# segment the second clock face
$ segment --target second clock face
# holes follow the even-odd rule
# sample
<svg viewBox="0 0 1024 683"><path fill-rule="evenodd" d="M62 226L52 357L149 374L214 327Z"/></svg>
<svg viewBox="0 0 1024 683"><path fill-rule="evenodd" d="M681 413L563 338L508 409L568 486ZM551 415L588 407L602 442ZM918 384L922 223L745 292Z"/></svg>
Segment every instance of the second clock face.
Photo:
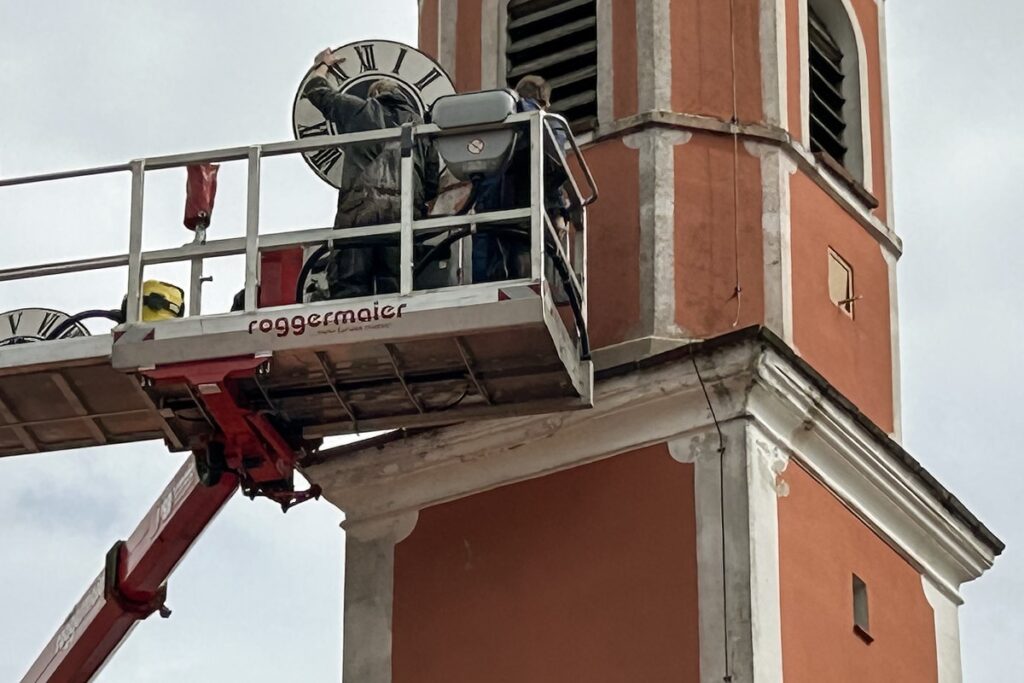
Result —
<svg viewBox="0 0 1024 683"><path fill-rule="evenodd" d="M51 333L68 320L69 316L62 312L50 309L27 308L0 313L0 346L4 346L47 339ZM60 338L65 339L90 335L88 331L81 323L73 323L61 334Z"/></svg>
<svg viewBox="0 0 1024 683"><path fill-rule="evenodd" d="M371 85L377 80L385 77L396 81L417 105L423 115L440 96L453 94L455 89L451 79L434 60L412 47L392 41L370 40L345 45L333 51L333 55L346 61L330 67L327 77L329 82L343 92L365 98ZM293 107L293 131L296 139L305 139L316 136L339 134L334 125L301 94L312 75L312 68L300 83ZM335 187L340 187L344 156L343 151L335 147L303 154L305 160L319 177Z"/></svg>

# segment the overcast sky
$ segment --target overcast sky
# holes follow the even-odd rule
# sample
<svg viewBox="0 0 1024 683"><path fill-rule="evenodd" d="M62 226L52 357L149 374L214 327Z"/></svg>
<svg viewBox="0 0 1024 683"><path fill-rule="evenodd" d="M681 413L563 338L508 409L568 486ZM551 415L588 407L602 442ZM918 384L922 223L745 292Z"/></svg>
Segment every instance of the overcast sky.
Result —
<svg viewBox="0 0 1024 683"><path fill-rule="evenodd" d="M905 445L1010 546L993 571L963 590L968 602L962 611L965 681L1007 680L1024 642L1024 562L1018 546L1024 539L1018 501L1024 499L1023 464L1011 436L1024 395L1024 365L1020 360L1020 255L1024 250L1018 205L1024 179L1022 130L1014 121L1024 103L1023 50L1024 3L1014 0L976 2L888 0L897 229L907 248L900 267ZM375 0L372 6L348 0L122 1L28 3L0 0L0 177L126 161L134 157L287 139L293 91L317 49L370 36L415 43L415 3L410 0ZM336 680L340 677L341 514L325 503L301 506L284 516L268 503L234 499L170 580L171 620L152 618L141 624L97 680L113 682ZM151 443L3 460L0 472L0 681L18 680L97 572L111 542L129 534L184 458ZM66 182L54 190L0 190L0 268L34 261L124 252L127 245L128 180L122 177ZM277 159L265 164L263 222L272 229L326 224L333 214L334 195L296 159ZM0 310L39 303L70 311L118 305L125 275L115 271L78 280L51 278L30 286L0 284ZM184 241L180 171L147 175L147 246L174 246ZM217 237L241 234L244 170L237 164L224 166L212 231ZM238 260L216 267L206 301L226 305L238 284L229 274ZM186 282L184 271L168 268L154 275Z"/></svg>

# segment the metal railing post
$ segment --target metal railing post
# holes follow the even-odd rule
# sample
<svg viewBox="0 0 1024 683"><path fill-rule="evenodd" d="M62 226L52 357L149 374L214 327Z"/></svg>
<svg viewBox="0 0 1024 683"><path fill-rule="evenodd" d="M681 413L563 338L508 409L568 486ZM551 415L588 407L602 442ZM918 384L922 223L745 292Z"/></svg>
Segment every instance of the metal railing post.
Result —
<svg viewBox="0 0 1024 683"><path fill-rule="evenodd" d="M188 316L197 316L201 315L202 305L202 286L205 280L204 275L204 260L201 256L191 259L190 286L188 308ZM206 243L206 228L201 225L196 227L193 244L199 246Z"/></svg>
<svg viewBox="0 0 1024 683"><path fill-rule="evenodd" d="M588 311L588 303L589 298L588 291L587 264L588 219L587 214L587 210L584 206L581 210L581 215L582 225L577 228L576 235L576 243L574 247L576 251L576 263L573 267L577 269L577 280L580 284L582 296L582 316L584 323L589 324Z"/></svg>
<svg viewBox="0 0 1024 683"><path fill-rule="evenodd" d="M414 205L414 163L413 150L414 146L413 129L407 124L402 127L401 146L401 221L400 244L400 293L404 295L409 294L413 291L413 279L414 241L413 237Z"/></svg>
<svg viewBox="0 0 1024 683"><path fill-rule="evenodd" d="M533 112L512 114L503 121L479 125L479 130L491 130L512 126L522 133L529 126L531 206L486 212L482 216L472 215L416 218L415 136L444 134L434 123L307 139L139 159L126 164L0 180L0 188L60 179L128 171L132 173L130 236L129 253L0 269L0 282L53 275L128 266L127 322L137 322L141 317L142 283L146 267L166 263L190 262L192 267L188 307L190 315L201 315L205 260L225 256L245 255L244 308L250 312L258 308L260 279L259 246L275 248L340 239L379 237L391 242L397 234L400 239L400 292L407 295L414 290L415 235L471 224L477 226L511 222L521 227L529 218L531 243L529 275L532 280L546 280L547 212L545 197L546 137L557 138L552 123L569 129L563 118L555 114ZM349 229L342 238L330 227L271 234L261 238L259 232L261 161L263 157L294 154L332 147L375 142L394 150L395 143L401 143L402 158L400 166L402 216L393 223ZM144 175L148 171L182 167L192 164L231 161L247 161L248 181L246 235L206 242L197 234L195 242L183 247L142 251ZM572 198L585 206L597 196L588 167L571 133L568 139L591 189L590 197L583 199L570 172ZM460 284L473 283L471 237L459 242ZM562 251L560 234L556 247Z"/></svg>
<svg viewBox="0 0 1024 683"><path fill-rule="evenodd" d="M531 268L530 277L534 280L544 280L543 260L544 250L544 186L543 182L544 170L543 137L543 113L539 113L530 118L530 145L531 221L530 241L531 251Z"/></svg>
<svg viewBox="0 0 1024 683"><path fill-rule="evenodd" d="M131 161L130 166L132 176L128 267L128 275L126 309L126 323L134 323L139 321L141 310L141 296L143 267L142 260L142 244L145 159Z"/></svg>
<svg viewBox="0 0 1024 683"><path fill-rule="evenodd" d="M261 146L250 146L248 150L247 164L248 168L245 252L245 280L244 309L247 313L256 310L258 302L259 268L259 226Z"/></svg>

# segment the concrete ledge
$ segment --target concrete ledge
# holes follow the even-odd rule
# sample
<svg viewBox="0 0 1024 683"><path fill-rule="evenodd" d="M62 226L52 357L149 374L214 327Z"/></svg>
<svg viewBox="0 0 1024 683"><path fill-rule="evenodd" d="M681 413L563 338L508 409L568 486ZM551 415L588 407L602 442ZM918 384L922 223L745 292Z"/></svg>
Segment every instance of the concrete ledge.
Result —
<svg viewBox="0 0 1024 683"><path fill-rule="evenodd" d="M385 518L624 453L656 443L670 442L736 419L748 421L773 439L776 447L801 460L831 490L914 565L954 596L960 583L979 577L1003 549L1003 543L916 461L767 330L751 328L715 340L687 345L598 372L593 410L459 424L367 446L351 445L319 454L320 463L303 469L309 478L323 487L325 496L354 520ZM714 420L703 391L713 400Z"/></svg>
<svg viewBox="0 0 1024 683"><path fill-rule="evenodd" d="M902 240L886 223L873 214L868 202L839 179L834 172L818 159L798 141L794 140L787 131L775 126L768 126L758 123L736 123L715 117L666 111L648 111L636 115L620 119L598 129L588 144L632 134L649 127L664 127L693 132L721 135L737 135L746 140L779 146L809 177L857 220L885 249L898 257L903 251Z"/></svg>

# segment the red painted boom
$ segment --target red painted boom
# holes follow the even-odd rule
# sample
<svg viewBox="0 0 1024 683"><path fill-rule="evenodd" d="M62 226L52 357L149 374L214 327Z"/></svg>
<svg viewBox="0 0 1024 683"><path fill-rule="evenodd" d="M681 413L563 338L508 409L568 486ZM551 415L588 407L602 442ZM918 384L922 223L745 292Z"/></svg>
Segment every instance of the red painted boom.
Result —
<svg viewBox="0 0 1024 683"><path fill-rule="evenodd" d="M170 614L164 605L167 578L195 541L238 488L238 478L226 472L216 486L201 486L193 461L189 457L129 539L116 543L108 554L105 570L96 578L25 676L21 683L86 683L97 673L138 621L158 610L163 615Z"/></svg>

